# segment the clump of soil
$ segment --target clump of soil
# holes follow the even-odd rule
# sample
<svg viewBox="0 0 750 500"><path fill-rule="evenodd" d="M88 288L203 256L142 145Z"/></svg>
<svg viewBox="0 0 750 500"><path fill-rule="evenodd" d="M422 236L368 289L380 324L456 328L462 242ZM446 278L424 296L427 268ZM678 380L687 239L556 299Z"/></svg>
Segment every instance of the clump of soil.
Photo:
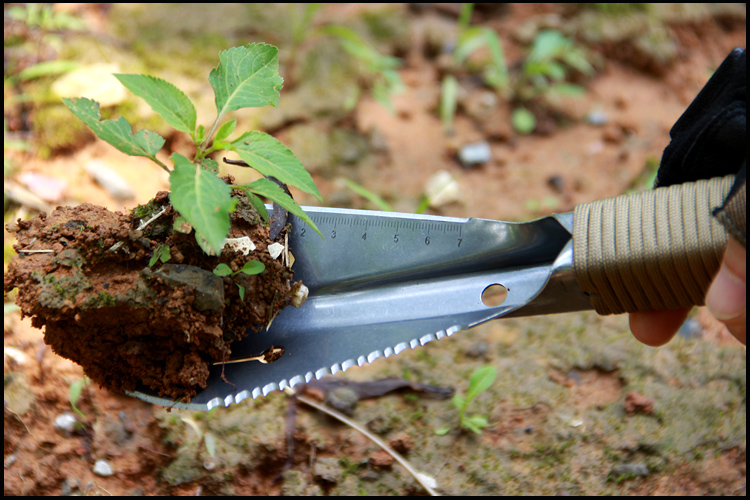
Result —
<svg viewBox="0 0 750 500"><path fill-rule="evenodd" d="M232 192L239 202L231 218L230 238L249 237L256 249L232 248L227 244L219 256L205 255L192 234L173 230L178 215L169 202L168 193L162 190L149 203L124 214L86 203L76 207L59 207L49 215L43 213L29 221L18 220L17 227L7 228L17 233L16 256L4 277L4 292L18 288L16 303L37 328L45 327L44 340L58 354L81 365L88 377L112 391L134 390L141 384L173 399L187 401L205 386L212 363L229 360L231 343L265 327L278 311L292 303L302 284L293 282L293 272L282 256L273 259L268 250L271 241L268 228L240 190ZM251 260L261 261L266 269L258 275L235 274L221 278L211 271L223 262L236 272ZM142 224L162 212L144 228ZM284 243L284 231L276 239ZM240 296L240 287L244 287L244 301Z"/></svg>

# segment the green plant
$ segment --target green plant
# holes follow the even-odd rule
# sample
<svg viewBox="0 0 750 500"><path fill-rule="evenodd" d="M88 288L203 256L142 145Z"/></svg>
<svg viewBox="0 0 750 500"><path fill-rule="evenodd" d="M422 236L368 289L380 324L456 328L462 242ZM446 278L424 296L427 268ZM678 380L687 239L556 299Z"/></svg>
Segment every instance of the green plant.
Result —
<svg viewBox="0 0 750 500"><path fill-rule="evenodd" d="M217 116L207 132L204 126L196 126L196 109L189 97L169 82L152 76L128 74L115 75L122 84L142 99L172 127L189 135L195 144L196 152L192 160L174 152L170 157L172 169L156 157L166 140L154 131L140 130L134 134L131 126L124 117L114 120L101 120L98 102L85 98L63 98L65 105L99 137L126 154L147 157L170 174L171 204L194 229L197 242L208 255L215 255L221 252L230 227L229 215L235 208L236 200L231 197L231 189L244 189L250 201L266 222L270 219L260 197L265 197L301 218L320 233L314 224L295 201L270 179L264 178L245 185L229 185L217 177L218 163L207 156L219 150L229 150L237 153L243 161L266 177L272 177L322 199L311 177L292 152L270 135L259 131L248 131L231 140L237 124L236 118L220 125L226 113L248 107L277 106L283 81L278 72L278 48L260 42L220 51L218 66L211 71L208 79L214 91Z"/></svg>
<svg viewBox="0 0 750 500"><path fill-rule="evenodd" d="M39 28L45 31L53 32L61 30L81 30L85 29L85 24L79 19L64 12L55 12L53 5L41 3L27 3L29 4L13 5L9 6L5 12L9 18L23 22L30 28Z"/></svg>
<svg viewBox="0 0 750 500"><path fill-rule="evenodd" d="M524 105L539 97L550 100L560 96L581 96L584 92L583 88L565 81L572 69L587 75L594 74L593 66L588 62L585 51L557 30L541 30L537 34L519 72L511 75L506 64L501 40L495 31L486 27L468 25L473 4L463 4L459 20L459 33L453 58L457 66L462 66L472 54L481 49L486 49L490 56L489 61L482 66L482 74L485 84L494 89L502 96L516 102L511 121L513 128L521 134L529 134L536 128L536 118ZM453 75L445 75L441 87L441 100L440 111L444 129L448 133L451 129L456 107L457 81Z"/></svg>
<svg viewBox="0 0 750 500"><path fill-rule="evenodd" d="M379 210L391 212L395 209L387 201L375 193L361 185L348 179L344 179L344 184L350 189L376 206Z"/></svg>
<svg viewBox="0 0 750 500"><path fill-rule="evenodd" d="M83 419L87 418L78 407L77 404L81 394L84 387L88 383L88 379L84 374L84 378L82 380L78 380L70 384L69 389L69 399L72 409Z"/></svg>
<svg viewBox="0 0 750 500"><path fill-rule="evenodd" d="M473 374L470 380L468 392L465 397L456 394L453 398L453 404L459 411L459 422L460 428L472 431L477 434L481 434L483 428L490 425L486 417L478 415L470 416L466 414L466 410L473 399L480 394L488 389L494 382L497 375L497 371L495 367L491 365L486 365L477 369ZM443 435L447 433L451 430L452 426L449 425L436 430L437 435Z"/></svg>
<svg viewBox="0 0 750 500"><path fill-rule="evenodd" d="M507 93L509 82L509 74L500 38L495 31L487 27L475 26L469 26L474 3L464 3L459 16L459 33L453 55L454 64L459 67L464 64L473 53L481 49L488 49L491 61L483 65L482 74L484 82L490 87L503 93ZM458 83L454 76L449 74L444 77L441 86L441 101L440 110L444 131L449 134L452 130L452 123L456 108L457 92Z"/></svg>
<svg viewBox="0 0 750 500"><path fill-rule="evenodd" d="M249 275L253 275L258 274L264 271L265 266L262 262L255 260L244 263L244 267L234 273L227 264L219 263L212 272L218 276L234 276L240 273L243 273ZM245 288L239 284L235 283L238 287L241 300L244 301Z"/></svg>
<svg viewBox="0 0 750 500"><path fill-rule="evenodd" d="M332 36L339 40L343 48L352 56L363 63L366 71L374 76L372 96L390 111L394 111L391 101L391 97L403 89L403 84L396 69L401 66L401 60L396 57L381 54L367 43L355 30L339 25L327 25L317 29L321 34Z"/></svg>
<svg viewBox="0 0 750 500"><path fill-rule="evenodd" d="M585 90L581 87L564 81L572 68L586 75L593 74L594 70L586 57L585 52L572 41L556 30L541 30L535 37L528 55L524 62L519 80L515 84L514 94L522 101L527 101L542 95L564 95L581 96Z"/></svg>
<svg viewBox="0 0 750 500"><path fill-rule="evenodd" d="M536 126L536 118L523 104L540 97L549 100L562 96L580 97L584 92L583 87L564 81L572 68L586 75L591 75L595 71L586 58L585 52L572 41L556 30L542 30L537 33L529 53L523 64L521 73L512 85L515 100L519 102L512 115L512 123L515 130L522 134L532 133Z"/></svg>
<svg viewBox="0 0 750 500"><path fill-rule="evenodd" d="M158 262L165 263L169 261L171 257L170 250L169 246L159 244L155 250L149 262L149 267L151 267Z"/></svg>

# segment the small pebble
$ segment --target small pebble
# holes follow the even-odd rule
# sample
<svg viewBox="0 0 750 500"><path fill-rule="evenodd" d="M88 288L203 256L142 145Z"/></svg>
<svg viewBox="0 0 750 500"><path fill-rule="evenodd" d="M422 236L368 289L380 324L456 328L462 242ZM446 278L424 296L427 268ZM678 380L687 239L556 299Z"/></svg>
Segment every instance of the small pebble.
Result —
<svg viewBox="0 0 750 500"><path fill-rule="evenodd" d="M16 454L10 454L4 461L4 468L6 469L10 467L16 462L18 458Z"/></svg>
<svg viewBox="0 0 750 500"><path fill-rule="evenodd" d="M54 428L65 435L69 435L75 430L75 426L77 422L77 419L75 415L71 413L63 413L55 418L53 425Z"/></svg>
<svg viewBox="0 0 750 500"><path fill-rule="evenodd" d="M489 346L487 342L479 341L474 343L467 349L465 353L467 357L474 358L478 358L487 355L489 351Z"/></svg>
<svg viewBox="0 0 750 500"><path fill-rule="evenodd" d="M74 478L67 478L62 482L61 487L61 492L62 496L70 496L78 492L75 490L80 490L80 484L78 480Z"/></svg>
<svg viewBox="0 0 750 500"><path fill-rule="evenodd" d="M326 396L325 402L332 407L348 415L352 415L359 400L359 396L355 390L349 387L338 387L329 392Z"/></svg>
<svg viewBox="0 0 750 500"><path fill-rule="evenodd" d="M604 112L600 110L595 110L588 113L585 118L586 122L592 125L598 126L605 125L608 121L608 115Z"/></svg>
<svg viewBox="0 0 750 500"><path fill-rule="evenodd" d="M269 245L268 245L267 249L269 253L273 259L277 259L281 254L285 248L283 244L279 243L273 243Z"/></svg>
<svg viewBox="0 0 750 500"><path fill-rule="evenodd" d="M491 161L491 152L489 144L484 141L480 142L466 145L461 148L458 153L458 158L463 167L469 168Z"/></svg>
<svg viewBox="0 0 750 500"><path fill-rule="evenodd" d="M103 477L108 477L113 475L114 473L112 468L108 461L101 459L97 460L92 470L96 474Z"/></svg>
<svg viewBox="0 0 750 500"><path fill-rule="evenodd" d="M613 467L612 472L615 476L636 476L641 477L649 475L649 470L646 464L642 463L630 463L624 464L617 465Z"/></svg>

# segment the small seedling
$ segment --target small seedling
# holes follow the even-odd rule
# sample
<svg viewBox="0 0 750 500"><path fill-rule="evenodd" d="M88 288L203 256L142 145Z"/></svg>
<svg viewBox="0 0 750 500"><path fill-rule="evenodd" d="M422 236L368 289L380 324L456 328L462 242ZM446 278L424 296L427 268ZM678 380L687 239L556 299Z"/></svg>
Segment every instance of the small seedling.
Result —
<svg viewBox="0 0 750 500"><path fill-rule="evenodd" d="M396 57L381 54L367 43L355 30L339 25L326 25L317 30L322 34L334 37L340 42L345 51L363 64L368 73L374 76L372 91L372 97L393 113L394 108L390 98L402 90L404 86L396 69L401 66L401 60Z"/></svg>
<svg viewBox="0 0 750 500"><path fill-rule="evenodd" d="M457 394L453 398L453 404L459 411L459 424L461 429L469 430L477 434L481 434L483 428L491 425L488 421L486 417L478 415L470 416L466 414L466 410L473 399L478 395L485 391L494 383L497 373L496 367L490 365L486 365L477 369L473 374L470 380L468 393L463 397ZM443 435L449 432L453 427L449 425L436 430L436 434Z"/></svg>
<svg viewBox="0 0 750 500"><path fill-rule="evenodd" d="M512 115L512 126L520 134L529 134L536 128L536 117L523 105L539 97L550 100L558 96L580 96L585 92L582 87L566 82L566 78L572 69L576 70L586 75L590 75L595 71L587 59L585 51L557 30L540 30L536 36L519 72L509 73L505 59L501 40L495 31L487 27L469 26L472 4L463 4L459 24L459 34L453 56L454 61L457 66L463 65L473 53L483 48L489 52L490 60L482 66L482 75L485 83L496 91L502 96L515 102L515 108ZM456 106L457 83L453 75L446 75L442 81L440 114L445 131L450 133Z"/></svg>
<svg viewBox="0 0 750 500"><path fill-rule="evenodd" d="M88 381L87 377L84 376L84 379L76 381L70 384L69 391L69 399L72 409L83 419L87 418L78 407L77 404L81 394L84 386Z"/></svg>
<svg viewBox="0 0 750 500"><path fill-rule="evenodd" d="M529 54L524 62L520 78L516 84L515 95L524 102L540 95L565 95L578 96L583 94L584 90L579 86L568 83L564 81L571 69L575 69L586 75L592 74L594 69L586 58L585 51L557 30L542 30L535 37Z"/></svg>
<svg viewBox="0 0 750 500"><path fill-rule="evenodd" d="M218 276L233 276L240 273L251 275L259 274L265 270L265 266L262 262L255 260L244 263L244 267L234 273L227 264L219 263L212 272ZM241 300L244 302L245 288L239 284L235 283L238 287Z"/></svg>
<svg viewBox="0 0 750 500"><path fill-rule="evenodd" d="M387 201L375 193L361 185L348 179L344 179L344 184L350 189L376 206L379 210L391 212L395 209Z"/></svg>
<svg viewBox="0 0 750 500"><path fill-rule="evenodd" d="M217 176L219 164L207 156L219 150L228 150L237 153L243 161L266 177L272 177L323 200L310 175L291 151L270 135L259 131L248 131L231 140L237 124L236 119L220 124L226 113L248 107L277 106L283 81L278 71L278 48L262 43L253 43L219 52L219 65L210 72L208 79L214 92L217 116L208 130L196 124L196 108L188 96L169 82L152 76L129 74L115 74L122 84L142 99L172 127L189 135L195 144L196 152L192 160L177 153L171 154L172 169L156 157L166 140L154 131L141 130L134 134L131 126L124 117L114 120L101 120L98 102L85 98L63 98L64 104L100 138L126 154L147 157L169 173L172 205L194 230L198 245L209 255L220 254L230 229L230 213L235 209L236 200L231 197L231 189L244 189L250 202L268 223L268 215L260 197L265 197L301 218L317 231L314 224L295 201L270 179L262 178L246 185L228 185Z"/></svg>
<svg viewBox="0 0 750 500"><path fill-rule="evenodd" d="M159 244L153 254L149 262L149 267L153 267L157 262L165 263L169 261L171 257L170 250L169 246Z"/></svg>

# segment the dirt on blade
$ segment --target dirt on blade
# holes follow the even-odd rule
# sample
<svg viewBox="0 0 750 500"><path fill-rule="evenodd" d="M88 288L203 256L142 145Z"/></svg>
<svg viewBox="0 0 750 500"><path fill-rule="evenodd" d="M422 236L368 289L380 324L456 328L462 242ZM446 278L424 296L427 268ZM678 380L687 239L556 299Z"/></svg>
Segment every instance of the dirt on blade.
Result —
<svg viewBox="0 0 750 500"><path fill-rule="evenodd" d="M228 238L239 239L233 249L228 242L220 256L205 255L189 228L184 233L174 229L177 214L169 202L168 192L161 191L152 201L125 214L86 203L76 207L59 207L50 214L43 213L30 221L20 221L8 230L14 231L19 242L13 247L19 255L11 263L3 281L6 292L18 287L17 304L37 329L44 327L46 343L58 354L83 366L86 375L103 387L116 391L135 390L140 384L174 400L188 400L205 386L212 363L230 359L231 343L265 327L277 312L290 304L300 287L282 256L274 258L268 252L269 230L239 190L232 193L238 200L238 208L231 216L232 227ZM236 272L251 260L262 261L266 270L254 276L240 272L223 278L211 272L221 262Z"/></svg>

